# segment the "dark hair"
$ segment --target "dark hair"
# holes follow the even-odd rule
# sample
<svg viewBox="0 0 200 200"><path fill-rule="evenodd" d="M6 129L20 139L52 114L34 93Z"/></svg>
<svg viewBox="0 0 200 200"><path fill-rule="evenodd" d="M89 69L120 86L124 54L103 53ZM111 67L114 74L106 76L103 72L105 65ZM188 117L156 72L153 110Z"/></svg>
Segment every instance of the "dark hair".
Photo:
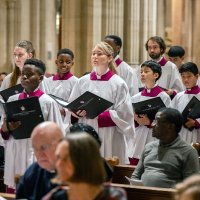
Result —
<svg viewBox="0 0 200 200"><path fill-rule="evenodd" d="M81 123L77 123L73 124L70 128L70 133L78 133L76 132L86 133L90 135L95 139L99 146L101 146L102 141L101 140L98 134L95 129L91 126L87 124Z"/></svg>
<svg viewBox="0 0 200 200"><path fill-rule="evenodd" d="M190 72L194 74L195 75L199 74L199 72L198 68L196 64L192 62L189 62L185 63L180 67L179 72L181 73L186 72Z"/></svg>
<svg viewBox="0 0 200 200"><path fill-rule="evenodd" d="M157 81L160 77L162 74L162 69L159 63L158 63L154 61L145 61L141 66L141 68L145 66L149 68L154 72L152 73L158 73L159 76L158 77L156 80Z"/></svg>
<svg viewBox="0 0 200 200"><path fill-rule="evenodd" d="M43 61L37 59L31 58L32 59L27 59L24 64L25 65L33 65L37 68L40 75L44 75L46 70L46 67Z"/></svg>
<svg viewBox="0 0 200 200"><path fill-rule="evenodd" d="M180 46L171 46L168 52L168 56L171 57L183 57L185 54L185 50Z"/></svg>
<svg viewBox="0 0 200 200"><path fill-rule="evenodd" d="M64 48L62 49L60 49L57 53L57 57L62 54L69 54L73 60L74 58L74 54L70 49Z"/></svg>
<svg viewBox="0 0 200 200"><path fill-rule="evenodd" d="M157 111L162 113L164 117L163 118L169 122L175 125L175 130L177 134L179 133L182 127L183 123L183 119L182 115L177 109L171 108L162 108Z"/></svg>
<svg viewBox="0 0 200 200"><path fill-rule="evenodd" d="M6 75L7 77L7 72L1 72L0 75Z"/></svg>
<svg viewBox="0 0 200 200"><path fill-rule="evenodd" d="M88 134L78 133L76 134L68 134L64 140L64 141L69 143L69 153L70 159L74 167L74 173L70 179L69 181L74 182L84 182L89 184L96 185L102 184L105 180L106 174L105 176L105 171L103 163L103 159L101 157L98 144L97 143L93 137Z"/></svg>
<svg viewBox="0 0 200 200"><path fill-rule="evenodd" d="M120 37L115 35L107 35L107 37L106 35L104 39L108 39L109 38L114 40L115 44L121 47L122 47L122 41Z"/></svg>
<svg viewBox="0 0 200 200"><path fill-rule="evenodd" d="M164 54L166 49L166 45L163 39L164 38L162 38L158 36L152 36L154 37L150 37L147 41L145 45L146 50L148 51L148 43L150 40L155 42L159 44L161 51L162 49L162 54Z"/></svg>

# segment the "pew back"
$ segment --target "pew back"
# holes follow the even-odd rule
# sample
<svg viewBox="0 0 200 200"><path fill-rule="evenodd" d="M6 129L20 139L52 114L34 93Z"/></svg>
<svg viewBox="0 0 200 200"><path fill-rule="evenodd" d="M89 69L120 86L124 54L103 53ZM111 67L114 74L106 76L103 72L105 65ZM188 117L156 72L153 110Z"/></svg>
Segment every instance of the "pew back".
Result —
<svg viewBox="0 0 200 200"><path fill-rule="evenodd" d="M131 177L132 174L136 166L126 165L118 165L114 166L113 172L112 183L128 184L129 184L129 183L125 177L125 176L130 177Z"/></svg>
<svg viewBox="0 0 200 200"><path fill-rule="evenodd" d="M135 200L133 199L142 200L173 200L175 192L175 189L159 188L151 187L141 186L137 186L122 184L118 184L112 183L112 186L117 187L123 188L127 193L127 199L130 200Z"/></svg>

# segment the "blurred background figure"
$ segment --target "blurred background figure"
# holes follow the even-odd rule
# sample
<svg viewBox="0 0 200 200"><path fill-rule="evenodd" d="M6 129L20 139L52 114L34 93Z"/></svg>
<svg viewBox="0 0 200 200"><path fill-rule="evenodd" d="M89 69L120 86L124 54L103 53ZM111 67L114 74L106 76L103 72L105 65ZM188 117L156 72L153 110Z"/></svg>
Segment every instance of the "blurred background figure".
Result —
<svg viewBox="0 0 200 200"><path fill-rule="evenodd" d="M1 72L0 75L0 88L1 86L1 85L4 79L7 75L7 73L5 72Z"/></svg>
<svg viewBox="0 0 200 200"><path fill-rule="evenodd" d="M185 49L184 51L183 47L179 46L171 46L168 52L168 56L170 61L174 63L177 67L179 69L182 65L184 63Z"/></svg>

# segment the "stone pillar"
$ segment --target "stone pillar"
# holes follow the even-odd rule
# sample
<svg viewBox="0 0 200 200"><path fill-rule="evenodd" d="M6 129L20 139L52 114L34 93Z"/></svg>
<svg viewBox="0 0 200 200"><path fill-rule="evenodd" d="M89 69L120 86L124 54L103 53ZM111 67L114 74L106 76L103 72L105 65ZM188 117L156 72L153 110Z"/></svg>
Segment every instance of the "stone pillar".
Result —
<svg viewBox="0 0 200 200"><path fill-rule="evenodd" d="M7 4L6 0L2 0L1 2L0 0L0 31L0 47L3 49L0 54L0 69L1 73L3 71L9 72L10 70L10 64L8 64L7 55L8 50L7 47L7 17L6 19L7 13Z"/></svg>
<svg viewBox="0 0 200 200"><path fill-rule="evenodd" d="M195 1L192 1L193 5L191 10L193 11L189 14L192 14L189 16L193 17L192 23L188 24L191 26L186 28L188 29L185 30L191 30L189 29L190 27L192 31L193 29L193 34L191 35L189 35L193 40L190 47L191 47L191 50L189 56L193 62L195 62L199 68L200 71L200 56L199 58L200 52L200 27L199 23L200 15L199 11L200 7L200 1L198 0Z"/></svg>
<svg viewBox="0 0 200 200"><path fill-rule="evenodd" d="M55 62L57 49L56 32L56 14L55 1L53 0L42 0L44 1L40 1L40 54L37 56L40 58L44 61L46 61L45 63L47 68L47 72L52 73L53 73L56 71Z"/></svg>
<svg viewBox="0 0 200 200"><path fill-rule="evenodd" d="M63 0L62 3L62 48L64 47L69 48L74 52L75 58L75 65L72 70L73 72L74 70L75 75L79 77L83 75L86 71L91 71L90 57L92 49L93 43L93 1L91 0ZM68 8L68 12L64 12L66 8ZM100 24L95 25L100 27Z"/></svg>
<svg viewBox="0 0 200 200"><path fill-rule="evenodd" d="M133 67L137 67L140 63L139 59L140 39L140 0L126 0L124 7L125 5L124 16L125 16L124 21L125 22L124 29L124 46L123 44L124 50L124 60L126 60L129 64L129 65Z"/></svg>
<svg viewBox="0 0 200 200"><path fill-rule="evenodd" d="M33 0L35 1L31 1L30 18L30 39L33 44L34 47L36 52L36 57L40 57L40 17L41 19L40 10L40 0Z"/></svg>
<svg viewBox="0 0 200 200"><path fill-rule="evenodd" d="M7 40L8 38L7 43L7 70L10 71L12 70L11 65L12 62L13 48L15 44L14 40L15 36L15 6L16 0L7 0Z"/></svg>

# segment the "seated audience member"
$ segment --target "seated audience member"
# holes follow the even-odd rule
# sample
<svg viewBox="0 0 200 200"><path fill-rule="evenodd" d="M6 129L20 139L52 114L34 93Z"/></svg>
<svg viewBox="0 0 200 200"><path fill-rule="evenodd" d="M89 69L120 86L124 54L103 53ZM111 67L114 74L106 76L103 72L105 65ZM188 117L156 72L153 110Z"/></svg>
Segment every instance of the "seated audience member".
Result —
<svg viewBox="0 0 200 200"><path fill-rule="evenodd" d="M37 159L37 162L33 163L26 171L24 175L20 179L17 185L16 194L16 199L40 199L53 188L57 185L51 183L50 181L55 175L55 165L56 159L55 154L55 150L58 143L63 137L63 133L57 124L53 122L44 122L36 126L31 135L31 140L35 155Z"/></svg>
<svg viewBox="0 0 200 200"><path fill-rule="evenodd" d="M199 200L200 198L200 175L195 175L191 176L186 179L181 183L177 184L175 188L177 190L175 196L175 200Z"/></svg>
<svg viewBox="0 0 200 200"><path fill-rule="evenodd" d="M101 140L98 134L92 126L82 123L77 123L73 124L70 128L70 133L75 133L79 132L80 133L86 133L90 135L95 139L99 146L100 149L101 144ZM106 162L108 160L104 160L104 158L103 157L104 164L107 177L106 176L106 181L110 181L112 177L113 173L113 171L110 165Z"/></svg>
<svg viewBox="0 0 200 200"><path fill-rule="evenodd" d="M57 191L52 191L41 200L55 199L71 199L82 200L87 199L89 200L94 199L103 200L108 199L119 200L123 200L127 199L126 195L124 190L120 188L115 188L107 184L103 184L105 180L105 172L103 162L99 151L99 147L97 143L94 138L87 134L80 133L76 134L68 134L64 140L58 145L56 151L56 155L57 159L56 164L57 174L58 172L57 182L63 185L69 185L65 188L59 186Z"/></svg>
<svg viewBox="0 0 200 200"><path fill-rule="evenodd" d="M174 63L177 67L179 70L180 68L184 62L184 60L185 50L180 46L171 46L168 52L168 56L170 61Z"/></svg>
<svg viewBox="0 0 200 200"><path fill-rule="evenodd" d="M155 118L155 122L153 126L152 135L158 139L157 141L154 141L146 145L140 160L138 164L131 177L131 179L141 180L145 186L160 187L169 188L182 181L186 178L193 174L198 173L199 169L199 161L197 151L192 146L188 144L180 138L179 133L181 129L182 125L182 117L181 113L177 110L172 108L161 108L157 113Z"/></svg>
<svg viewBox="0 0 200 200"><path fill-rule="evenodd" d="M7 73L5 72L1 72L0 75L0 88L1 86L1 85L4 79L7 75Z"/></svg>

